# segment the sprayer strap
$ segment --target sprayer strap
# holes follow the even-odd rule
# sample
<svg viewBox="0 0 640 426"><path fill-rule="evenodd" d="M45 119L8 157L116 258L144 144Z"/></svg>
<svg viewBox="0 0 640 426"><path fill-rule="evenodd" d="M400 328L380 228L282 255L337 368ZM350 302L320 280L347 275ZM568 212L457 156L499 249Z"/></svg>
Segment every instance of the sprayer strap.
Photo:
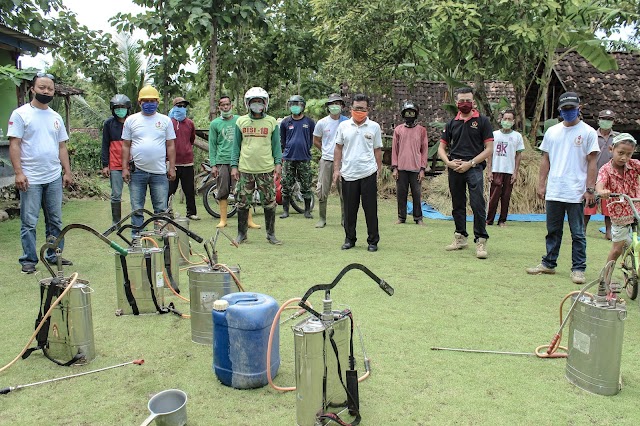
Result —
<svg viewBox="0 0 640 426"><path fill-rule="evenodd" d="M44 354L46 358L58 365L61 366L70 366L74 364L80 360L84 358L84 356L80 351L70 360L66 362L61 362L53 358L49 355L47 350L43 347L42 349Z"/></svg>
<svg viewBox="0 0 640 426"><path fill-rule="evenodd" d="M180 290L177 281L176 283L172 274L171 265L171 253L170 244L168 236L163 236L164 246L164 265L167 275L169 282L176 293L180 294Z"/></svg>
<svg viewBox="0 0 640 426"><path fill-rule="evenodd" d="M37 328L45 314L49 309L57 289L58 278L54 278L46 288L47 291L45 299L45 286L40 285L40 291L41 295L40 308L35 324L35 328ZM50 317L48 317L43 326L38 333L36 338L37 346L33 348L29 348L22 356L22 360L28 358L32 352L42 349L46 346L48 339L48 335L50 324ZM43 298L44 300L44 306L43 303Z"/></svg>
<svg viewBox="0 0 640 426"><path fill-rule="evenodd" d="M168 309L160 306L158 303L155 292L155 288L151 270L152 269L151 254L147 252L144 256L146 267L147 274L147 278L149 283L152 300L156 309L159 314L163 314L170 313Z"/></svg>
<svg viewBox="0 0 640 426"><path fill-rule="evenodd" d="M123 273L124 289L127 300L132 309L133 315L139 315L139 310L134 296L131 289L131 283L128 274L127 264L125 256L119 255Z"/></svg>

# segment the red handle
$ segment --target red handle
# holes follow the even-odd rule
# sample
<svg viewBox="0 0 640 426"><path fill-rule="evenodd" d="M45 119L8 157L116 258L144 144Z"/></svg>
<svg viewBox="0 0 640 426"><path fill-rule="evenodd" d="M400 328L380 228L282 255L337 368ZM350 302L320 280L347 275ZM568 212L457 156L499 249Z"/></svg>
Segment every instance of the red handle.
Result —
<svg viewBox="0 0 640 426"><path fill-rule="evenodd" d="M139 359L132 361L133 364L140 365L144 364L144 359Z"/></svg>
<svg viewBox="0 0 640 426"><path fill-rule="evenodd" d="M561 337L560 334L556 334L552 340L547 350L547 354L550 355L553 353L560 338Z"/></svg>

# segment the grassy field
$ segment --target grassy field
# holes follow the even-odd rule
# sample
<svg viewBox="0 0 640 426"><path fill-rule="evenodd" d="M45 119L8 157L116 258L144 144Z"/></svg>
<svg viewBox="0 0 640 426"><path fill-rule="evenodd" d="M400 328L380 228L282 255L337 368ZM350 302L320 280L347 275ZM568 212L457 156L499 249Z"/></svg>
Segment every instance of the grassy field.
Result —
<svg viewBox="0 0 640 426"><path fill-rule="evenodd" d="M222 241L218 248L221 262L242 267L241 279L247 290L271 295L280 302L301 295L312 285L331 282L341 269L354 261L365 265L395 288L395 295L389 298L364 273L350 271L332 293L334 305L349 306L361 327L373 375L359 386L363 425L436 425L451 424L496 425L561 424L638 425L640 392L640 317L637 302L629 303L622 363L623 391L615 397L595 396L571 385L564 377L565 361L524 357L431 351L431 346L526 352L549 342L559 325L558 306L565 294L579 288L570 281L570 237L567 226L556 276L527 276L524 267L537 265L544 250L545 223L511 223L505 228L490 227L489 259L477 260L473 249L449 253L442 248L452 240L453 222L425 220L427 226L395 225L395 202L388 200L379 202L380 241L378 253L366 252L366 230L362 213L359 218L357 247L346 252L339 250L345 236L339 224L339 210L335 196L330 203L328 227L315 230L314 221L297 214L276 222L276 236L285 242L281 247L267 244L264 229L249 231L249 242L236 249ZM95 291L92 296L97 358L85 367L59 368L37 352L0 375L0 388L39 381L143 358L146 363L21 390L0 397L0 425L137 425L147 417L147 400L163 389L180 388L188 394L189 425L295 425L295 393L280 394L269 388L238 390L222 386L212 372L212 348L191 342L190 322L172 315L115 316L114 256L108 247L85 232L68 233L65 257L75 261L68 274L77 270ZM32 332L39 301L37 277L19 274L19 219L0 223L0 365L6 364L18 354ZM110 221L109 201L73 200L64 206L64 223L84 223L103 231ZM611 245L601 238L597 222L589 225L587 279L595 279ZM288 323L281 327L281 364L276 383L282 386L294 386L293 336ZM191 222L191 229L205 237L213 236L215 223L201 207L202 222ZM188 312L188 304L171 296L178 307ZM236 221L233 217L227 232L234 237ZM188 288L185 270L180 277L182 288ZM258 223L265 223L261 212L254 217ZM43 243L41 223L37 244ZM176 207L184 215L184 204Z"/></svg>

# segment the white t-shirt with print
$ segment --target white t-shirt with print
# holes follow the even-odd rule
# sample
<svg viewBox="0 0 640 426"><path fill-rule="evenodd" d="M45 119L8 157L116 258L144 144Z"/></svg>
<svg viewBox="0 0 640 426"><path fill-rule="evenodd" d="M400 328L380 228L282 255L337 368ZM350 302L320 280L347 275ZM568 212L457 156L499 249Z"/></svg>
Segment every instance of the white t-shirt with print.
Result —
<svg viewBox="0 0 640 426"><path fill-rule="evenodd" d="M513 130L508 133L505 133L499 130L493 132L494 140L493 144L492 167L492 173L500 173L513 174L515 170L515 161L516 153L524 150L525 148L522 136L519 132Z"/></svg>
<svg viewBox="0 0 640 426"><path fill-rule="evenodd" d="M593 152L599 152L598 140L596 130L582 121L573 126L567 127L560 123L549 128L545 134L539 149L549 154L550 168L547 181L546 196L546 201L558 201L570 203L580 203L586 190L587 170L587 155Z"/></svg>
<svg viewBox="0 0 640 426"><path fill-rule="evenodd" d="M123 125L122 140L131 140L131 155L134 161L136 168L149 173L158 174L164 174L167 172L166 167L166 144L167 140L175 140L176 136L172 122L168 116L158 113L148 116L139 112L128 117Z"/></svg>
<svg viewBox="0 0 640 426"><path fill-rule="evenodd" d="M321 158L328 161L333 161L335 145L335 138L337 129L340 123L348 119L344 116L340 115L339 118L335 120L329 115L317 121L313 135L322 139L322 153Z"/></svg>
<svg viewBox="0 0 640 426"><path fill-rule="evenodd" d="M9 121L7 136L21 139L21 154L20 158L22 170L30 184L45 184L53 182L60 177L62 168L59 156L60 143L68 141L68 135L61 116L51 108L41 109L32 106L30 102L12 111Z"/></svg>
<svg viewBox="0 0 640 426"><path fill-rule="evenodd" d="M351 119L342 122L338 127L335 140L337 144L343 146L342 154L341 175L346 181L353 181L367 177L371 175L377 171L377 164L374 153L374 149L382 148L381 130L379 124L367 118L365 122L359 126Z"/></svg>

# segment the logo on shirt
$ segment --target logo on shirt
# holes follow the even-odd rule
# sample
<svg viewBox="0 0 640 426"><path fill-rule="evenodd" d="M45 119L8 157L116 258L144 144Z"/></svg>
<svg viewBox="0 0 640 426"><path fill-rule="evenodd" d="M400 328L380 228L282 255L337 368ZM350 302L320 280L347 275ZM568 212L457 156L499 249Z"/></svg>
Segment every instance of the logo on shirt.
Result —
<svg viewBox="0 0 640 426"><path fill-rule="evenodd" d="M507 151L508 143L507 141L501 141L496 145L495 150L497 156L505 156L507 155Z"/></svg>
<svg viewBox="0 0 640 426"><path fill-rule="evenodd" d="M244 136L253 137L266 137L269 133L269 128L267 127L256 128L256 127L249 126L247 127L242 127L241 130Z"/></svg>
<svg viewBox="0 0 640 426"><path fill-rule="evenodd" d="M477 129L478 127L478 122L474 120L474 121L471 122L471 128L473 129Z"/></svg>
<svg viewBox="0 0 640 426"><path fill-rule="evenodd" d="M578 135L574 140L574 145L578 147L579 147L583 144L583 140L582 135Z"/></svg>
<svg viewBox="0 0 640 426"><path fill-rule="evenodd" d="M373 133L369 132L365 132L364 134L364 138L368 140L373 140L373 135L374 137Z"/></svg>
<svg viewBox="0 0 640 426"><path fill-rule="evenodd" d="M164 126L162 122L160 121L156 122L155 125L156 129L164 129Z"/></svg>
<svg viewBox="0 0 640 426"><path fill-rule="evenodd" d="M294 128L293 124L290 124L288 127L289 130L293 130Z"/></svg>
<svg viewBox="0 0 640 426"><path fill-rule="evenodd" d="M309 125L305 123L305 125L304 123L302 127L305 128L309 128Z"/></svg>
<svg viewBox="0 0 640 426"><path fill-rule="evenodd" d="M56 131L60 129L60 124L58 120L54 120L53 126Z"/></svg>

